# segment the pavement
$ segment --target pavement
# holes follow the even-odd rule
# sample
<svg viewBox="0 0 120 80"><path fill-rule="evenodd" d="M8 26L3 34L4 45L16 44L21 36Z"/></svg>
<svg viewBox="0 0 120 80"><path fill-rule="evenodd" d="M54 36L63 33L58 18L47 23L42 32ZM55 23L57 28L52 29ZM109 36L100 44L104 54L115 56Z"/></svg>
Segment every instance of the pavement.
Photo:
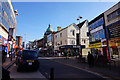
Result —
<svg viewBox="0 0 120 80"><path fill-rule="evenodd" d="M15 57L14 59L13 57L11 62L11 58L7 57L6 60L2 65L3 68L8 70L15 62Z"/></svg>
<svg viewBox="0 0 120 80"><path fill-rule="evenodd" d="M39 71L33 72L28 72L30 73L25 72L23 73L17 72L16 65L15 63L14 65L15 61L16 58L13 58L11 62L11 60L8 56L6 59L6 60L2 65L3 68L9 71L10 71L10 76L11 80L41 80L39 79L47 80ZM30 77L30 75L31 75L31 76ZM38 77L38 75L39 75L39 76Z"/></svg>

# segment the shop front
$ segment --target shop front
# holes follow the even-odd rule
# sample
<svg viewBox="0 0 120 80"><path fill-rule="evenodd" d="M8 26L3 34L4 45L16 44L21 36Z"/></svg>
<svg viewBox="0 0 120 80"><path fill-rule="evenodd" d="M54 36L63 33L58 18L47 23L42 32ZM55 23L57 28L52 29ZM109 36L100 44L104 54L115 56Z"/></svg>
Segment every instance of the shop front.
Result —
<svg viewBox="0 0 120 80"><path fill-rule="evenodd" d="M114 39L109 40L109 44L110 50L111 59L120 59L120 38L112 38Z"/></svg>
<svg viewBox="0 0 120 80"><path fill-rule="evenodd" d="M63 45L65 46L60 46L59 48L61 53L63 54L66 53L70 55L68 56L74 56L79 54L79 48L82 48L80 46L76 45Z"/></svg>
<svg viewBox="0 0 120 80"><path fill-rule="evenodd" d="M8 43L7 39L0 35L0 47L1 45L0 49L1 51L4 50L6 50L4 51L8 53Z"/></svg>
<svg viewBox="0 0 120 80"><path fill-rule="evenodd" d="M102 42L97 42L99 43L94 43L89 45L90 51L94 56L99 54L104 55L103 53L103 49L101 43Z"/></svg>

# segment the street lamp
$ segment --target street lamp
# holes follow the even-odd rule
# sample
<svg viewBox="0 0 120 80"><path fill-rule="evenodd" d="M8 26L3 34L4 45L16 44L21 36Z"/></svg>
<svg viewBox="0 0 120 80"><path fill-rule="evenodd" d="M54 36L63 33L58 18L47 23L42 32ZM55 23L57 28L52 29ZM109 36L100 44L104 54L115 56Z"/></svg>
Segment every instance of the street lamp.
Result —
<svg viewBox="0 0 120 80"><path fill-rule="evenodd" d="M82 19L82 17L80 15L79 18L76 19L79 21L78 28L79 26L79 46L81 46L80 41L80 19ZM79 55L82 56L82 51L79 47Z"/></svg>

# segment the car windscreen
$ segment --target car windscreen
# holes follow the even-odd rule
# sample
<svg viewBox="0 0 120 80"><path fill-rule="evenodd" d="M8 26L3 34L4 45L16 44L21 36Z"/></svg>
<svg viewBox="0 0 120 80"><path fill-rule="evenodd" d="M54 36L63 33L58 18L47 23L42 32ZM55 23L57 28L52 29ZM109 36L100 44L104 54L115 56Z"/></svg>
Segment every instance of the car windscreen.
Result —
<svg viewBox="0 0 120 80"><path fill-rule="evenodd" d="M23 59L34 59L38 57L38 55L36 51L30 51L24 50L22 54L23 54Z"/></svg>

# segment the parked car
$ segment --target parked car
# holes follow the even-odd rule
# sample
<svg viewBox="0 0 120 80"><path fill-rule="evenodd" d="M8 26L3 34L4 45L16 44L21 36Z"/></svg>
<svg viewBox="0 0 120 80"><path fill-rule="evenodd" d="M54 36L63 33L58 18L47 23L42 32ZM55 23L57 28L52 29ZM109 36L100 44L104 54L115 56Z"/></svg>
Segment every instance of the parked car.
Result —
<svg viewBox="0 0 120 80"><path fill-rule="evenodd" d="M17 70L17 71L26 70L36 70L40 67L39 66L40 61L38 59L38 55L37 51L33 50L21 50L23 51L19 51L17 54L16 60Z"/></svg>

